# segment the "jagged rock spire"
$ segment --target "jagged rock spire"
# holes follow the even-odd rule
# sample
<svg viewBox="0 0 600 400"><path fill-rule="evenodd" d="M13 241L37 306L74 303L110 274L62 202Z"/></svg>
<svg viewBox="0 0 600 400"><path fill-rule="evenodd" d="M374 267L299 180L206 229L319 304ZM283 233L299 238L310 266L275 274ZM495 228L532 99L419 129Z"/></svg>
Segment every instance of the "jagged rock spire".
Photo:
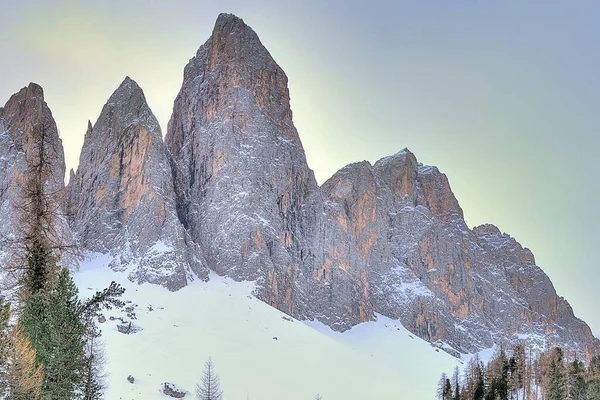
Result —
<svg viewBox="0 0 600 400"><path fill-rule="evenodd" d="M115 269L129 269L131 279L141 282L147 281L164 285L173 290L181 288L192 276L192 271L205 278L206 272L192 242L187 244L188 237L177 218L171 171L167 153L163 143L159 125L147 104L143 91L135 81L127 77L110 97L94 126L89 123L77 171L69 184L69 207L72 213L71 226L78 236L84 249L91 252L108 253L114 257L110 265Z"/></svg>

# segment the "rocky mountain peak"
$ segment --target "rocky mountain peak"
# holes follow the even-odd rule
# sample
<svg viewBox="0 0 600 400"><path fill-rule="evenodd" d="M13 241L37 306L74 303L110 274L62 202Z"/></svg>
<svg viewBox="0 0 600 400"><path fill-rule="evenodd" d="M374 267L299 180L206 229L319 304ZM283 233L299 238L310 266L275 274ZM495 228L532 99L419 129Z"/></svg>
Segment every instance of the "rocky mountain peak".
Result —
<svg viewBox="0 0 600 400"><path fill-rule="evenodd" d="M171 169L158 122L147 104L143 91L135 81L127 77L109 98L95 124L88 126L77 171L69 184L69 207L72 212L71 226L86 251L112 255L111 267L115 269L128 269L131 279L141 282L147 281L164 285L173 290L183 287L192 276L192 270L202 277L206 276L199 255L195 253L193 243L186 244L187 236L177 218Z"/></svg>
<svg viewBox="0 0 600 400"><path fill-rule="evenodd" d="M274 122L286 134L293 128L286 75L273 59L256 34L243 20L231 14L221 14L217 20L212 35L189 62L184 71L184 86L191 85L193 80L201 86L206 86L207 94L204 98L203 110L207 121L215 119L219 110L225 113L228 118L237 118L242 124L243 129L249 119L250 103ZM287 139L301 145L297 135L287 135ZM240 100L233 101L235 97Z"/></svg>

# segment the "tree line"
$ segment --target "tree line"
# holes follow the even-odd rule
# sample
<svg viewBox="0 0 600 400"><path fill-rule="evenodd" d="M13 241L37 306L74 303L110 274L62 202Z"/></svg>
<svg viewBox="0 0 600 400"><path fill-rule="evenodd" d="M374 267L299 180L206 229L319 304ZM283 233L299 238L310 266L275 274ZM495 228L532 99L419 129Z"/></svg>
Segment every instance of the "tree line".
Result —
<svg viewBox="0 0 600 400"><path fill-rule="evenodd" d="M534 358L530 350L527 355L524 346L516 345L509 353L501 347L486 365L476 356L468 361L461 376L456 366L451 377L443 373L437 386L437 399L442 400L600 400L600 356L593 357L587 366L575 356L569 361L561 348L556 347L541 353Z"/></svg>

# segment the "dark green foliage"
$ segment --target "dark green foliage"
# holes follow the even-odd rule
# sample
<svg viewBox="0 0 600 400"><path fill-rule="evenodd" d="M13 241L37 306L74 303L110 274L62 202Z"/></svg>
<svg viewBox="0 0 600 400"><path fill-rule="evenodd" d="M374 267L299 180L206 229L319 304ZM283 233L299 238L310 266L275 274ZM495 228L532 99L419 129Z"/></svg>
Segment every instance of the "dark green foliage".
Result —
<svg viewBox="0 0 600 400"><path fill-rule="evenodd" d="M600 400L600 356L593 357L586 370L584 363L575 357L572 361L566 363L563 351L559 348L554 348L540 354L537 359L526 362L525 352L523 346L517 345L513 351L511 357L507 358L505 352L501 349L486 367L475 357L468 362L465 368L463 382L461 387L458 377L458 372L456 368L451 380L447 380L444 373L438 384L438 398L456 400L519 400L541 398L545 400ZM450 397L444 397L450 392Z"/></svg>
<svg viewBox="0 0 600 400"><path fill-rule="evenodd" d="M36 358L38 363L44 366L45 375L42 390L44 399L70 399L79 380L80 372L83 367L83 353L85 325L80 317L80 303L77 297L78 292L67 270L63 269L59 274L56 286L49 295L37 294L32 296L21 317L22 326L29 337L33 347L36 351Z"/></svg>
<svg viewBox="0 0 600 400"><path fill-rule="evenodd" d="M67 269L61 269L55 287L49 294L39 293L30 297L21 317L21 323L31 341L33 347L36 351L36 361L44 366L45 374L43 385L43 399L71 399L77 391L88 400L101 398L101 385L95 374L100 350L93 345L99 334L93 322L93 316L103 307L121 306L122 302L118 298L125 290L114 282L106 289L84 302L78 299L78 291Z"/></svg>
<svg viewBox="0 0 600 400"><path fill-rule="evenodd" d="M525 350L523 346L519 344L515 346L512 355L509 360L509 380L508 378L509 392L512 397L516 397L516 395L519 390L524 388L525 377L526 371L525 354Z"/></svg>
<svg viewBox="0 0 600 400"><path fill-rule="evenodd" d="M564 400L565 396L564 385L564 377L562 371L562 363L559 361L553 358L550 362L548 370L546 385L545 390L547 400Z"/></svg>
<svg viewBox="0 0 600 400"><path fill-rule="evenodd" d="M118 298L125 292L125 289L113 281L109 286L109 287L100 292L96 292L90 299L83 303L81 313L90 316L95 316L101 308L110 309L113 307L122 307L126 304Z"/></svg>
<svg viewBox="0 0 600 400"><path fill-rule="evenodd" d="M48 288L51 274L56 267L55 259L52 251L36 238L26 244L26 266L23 281L23 289L26 290L27 295L34 295Z"/></svg>
<svg viewBox="0 0 600 400"><path fill-rule="evenodd" d="M588 400L600 400L600 356L596 356L592 358L592 359L588 367L585 379L586 383L586 394Z"/></svg>
<svg viewBox="0 0 600 400"><path fill-rule="evenodd" d="M566 384L566 400L586 400L585 391L586 393L586 386L584 374L585 374L585 369L583 363L576 358L568 365Z"/></svg>

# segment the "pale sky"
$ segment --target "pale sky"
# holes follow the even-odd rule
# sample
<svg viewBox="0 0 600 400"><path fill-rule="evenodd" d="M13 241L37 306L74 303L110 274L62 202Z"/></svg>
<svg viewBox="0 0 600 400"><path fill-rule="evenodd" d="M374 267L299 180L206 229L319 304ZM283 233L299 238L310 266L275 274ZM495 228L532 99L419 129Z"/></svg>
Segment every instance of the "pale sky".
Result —
<svg viewBox="0 0 600 400"><path fill-rule="evenodd" d="M600 335L600 289L600 233L600 161L600 24L596 23L600 8L596 1L373 1L311 0L247 1L235 0L193 1L110 0L98 1L0 0L0 104L31 81L42 85L63 139L68 167L76 168L88 120L95 122L104 103L127 74L139 83L165 133L185 65L209 36L218 12L233 12L251 25L289 78L294 118L310 164L320 184L347 163L365 160L374 161L408 146L421 162L438 166L448 177L469 226L491 222L533 251L538 265L550 276L559 294L569 300L577 316L589 323L595 333Z"/></svg>

